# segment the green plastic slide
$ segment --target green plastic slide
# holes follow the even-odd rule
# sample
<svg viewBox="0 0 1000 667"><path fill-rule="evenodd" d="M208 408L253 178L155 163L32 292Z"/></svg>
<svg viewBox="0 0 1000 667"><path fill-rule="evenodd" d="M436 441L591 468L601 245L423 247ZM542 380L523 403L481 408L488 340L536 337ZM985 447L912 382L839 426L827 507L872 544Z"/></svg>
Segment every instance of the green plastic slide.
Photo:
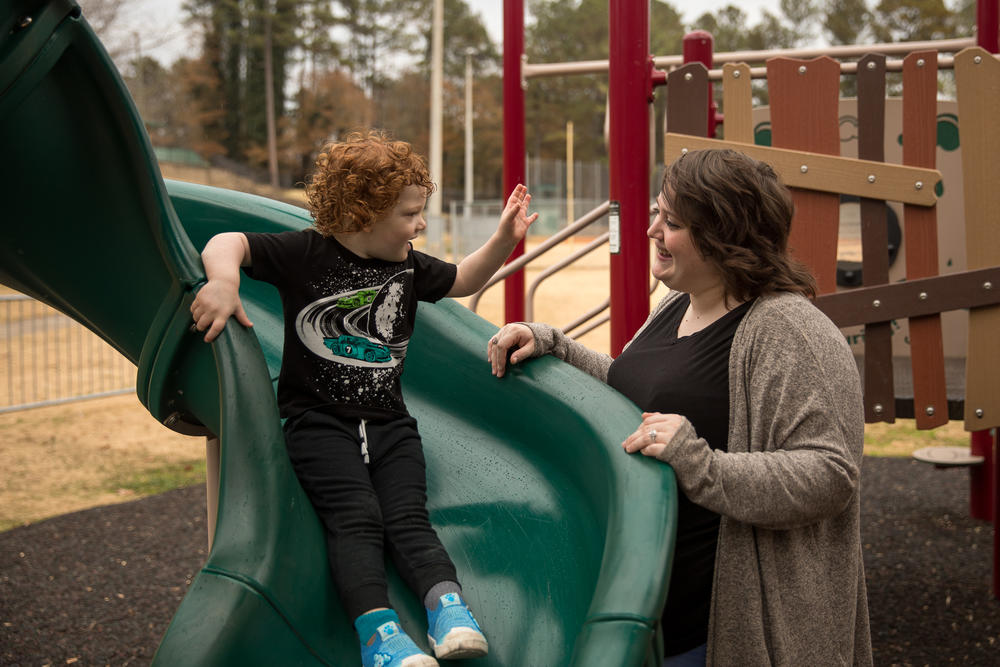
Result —
<svg viewBox="0 0 1000 667"><path fill-rule="evenodd" d="M75 4L69 0L14 0L12 9L0 18L0 282L55 306L89 327L138 365L138 396L154 417L179 432L218 434L222 444L219 506L212 550L172 620L154 660L157 665L355 665L360 662L356 636L331 587L321 526L287 462L274 396L281 346L281 308L273 287L244 278L242 292L253 330L231 323L212 346L190 331L189 305L204 278L197 250L216 232L232 230L276 230L303 227L310 222L304 210L249 195L162 180L142 123L118 74ZM669 467L621 452L618 444L639 422L639 410L615 392L554 358L536 359L497 381L485 360L485 341L496 328L452 301L421 305L404 375L404 393L425 440L431 519L456 563L465 591L490 641L490 656L467 665L658 665L657 620L666 596L676 516L676 486ZM391 596L406 626L420 643L426 624L420 603L391 570Z"/></svg>

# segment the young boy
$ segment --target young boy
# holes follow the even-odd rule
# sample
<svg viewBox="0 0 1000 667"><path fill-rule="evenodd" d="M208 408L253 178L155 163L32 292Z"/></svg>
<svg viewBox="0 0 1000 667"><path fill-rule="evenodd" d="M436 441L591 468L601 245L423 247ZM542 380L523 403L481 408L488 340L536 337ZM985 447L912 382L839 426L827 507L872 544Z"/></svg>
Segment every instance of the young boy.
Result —
<svg viewBox="0 0 1000 667"><path fill-rule="evenodd" d="M240 266L250 276L277 286L284 310L284 347L277 395L290 459L302 485L326 527L330 562L339 596L360 637L363 665L437 666L402 630L389 602L383 558L383 534L401 577L422 599L428 613L428 640L437 658L482 657L488 652L487 642L462 597L454 565L429 522L426 506L425 465L416 421L406 412L399 381L418 302L474 294L498 270L539 214L527 215L530 196L522 184L510 195L491 240L456 266L412 249L411 241L427 226L421 212L434 187L422 158L407 144L371 131L325 147L306 191L315 228L272 234L230 232L212 237L202 254L207 280L190 308L197 328L212 342L232 315L244 326L252 326L239 299Z"/></svg>

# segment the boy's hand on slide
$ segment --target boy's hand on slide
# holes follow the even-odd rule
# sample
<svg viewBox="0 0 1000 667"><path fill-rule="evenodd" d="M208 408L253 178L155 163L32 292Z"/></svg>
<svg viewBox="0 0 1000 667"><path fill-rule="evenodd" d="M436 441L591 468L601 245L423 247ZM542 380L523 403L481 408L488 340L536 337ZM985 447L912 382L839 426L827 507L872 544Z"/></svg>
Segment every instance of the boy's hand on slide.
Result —
<svg viewBox="0 0 1000 667"><path fill-rule="evenodd" d="M238 295L238 290L222 281L214 280L206 283L198 292L195 299L190 308L194 322L194 328L198 331L207 331L204 338L205 343L211 343L223 330L230 316L234 316L239 323L247 327L253 326L243 307Z"/></svg>

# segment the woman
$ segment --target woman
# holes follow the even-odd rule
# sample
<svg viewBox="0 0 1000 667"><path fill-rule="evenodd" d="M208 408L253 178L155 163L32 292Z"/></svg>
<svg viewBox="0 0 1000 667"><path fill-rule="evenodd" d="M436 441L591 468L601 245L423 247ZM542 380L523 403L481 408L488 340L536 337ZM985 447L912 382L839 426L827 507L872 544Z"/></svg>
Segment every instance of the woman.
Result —
<svg viewBox="0 0 1000 667"><path fill-rule="evenodd" d="M861 385L854 359L840 331L811 302L816 284L806 269L788 256L787 241L793 209L790 194L770 167L732 150L707 150L687 153L666 169L655 218L647 232L657 251L650 271L671 290L617 359L592 351L545 324L508 324L487 345L494 375L503 376L510 351L510 363L550 353L610 384L644 410L642 423L622 444L627 453L639 452L673 466L681 491L676 548L668 597L661 621L668 665L871 665L872 657L860 534L860 473L864 429Z"/></svg>

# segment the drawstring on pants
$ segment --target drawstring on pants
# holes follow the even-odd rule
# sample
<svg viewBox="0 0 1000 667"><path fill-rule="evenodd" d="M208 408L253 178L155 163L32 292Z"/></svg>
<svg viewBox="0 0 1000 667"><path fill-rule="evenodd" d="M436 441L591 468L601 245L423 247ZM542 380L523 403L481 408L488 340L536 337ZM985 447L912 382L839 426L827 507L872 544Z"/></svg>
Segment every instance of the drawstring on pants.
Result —
<svg viewBox="0 0 1000 667"><path fill-rule="evenodd" d="M366 427L366 420L362 418L359 424L359 435L361 439L361 453L363 457L363 461L366 465L369 463L368 442Z"/></svg>

